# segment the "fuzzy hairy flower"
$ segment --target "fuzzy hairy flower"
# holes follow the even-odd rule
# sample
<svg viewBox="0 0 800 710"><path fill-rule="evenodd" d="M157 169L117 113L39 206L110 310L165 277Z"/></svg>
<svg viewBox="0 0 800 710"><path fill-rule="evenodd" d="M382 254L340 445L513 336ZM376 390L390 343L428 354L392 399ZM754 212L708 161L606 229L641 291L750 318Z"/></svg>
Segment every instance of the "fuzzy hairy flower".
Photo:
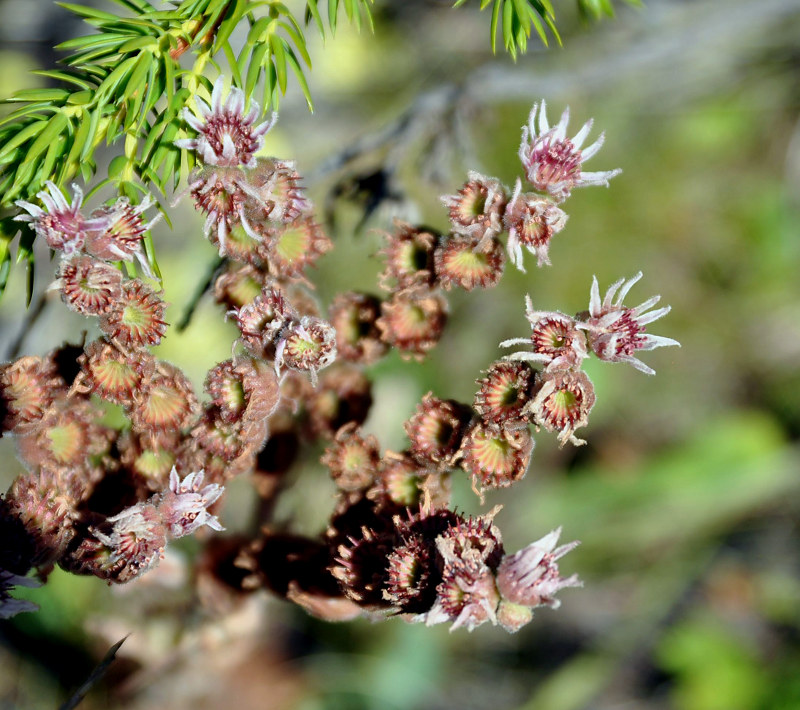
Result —
<svg viewBox="0 0 800 710"><path fill-rule="evenodd" d="M177 367L161 361L157 366L157 374L150 377L143 383L142 390L134 400L129 411L131 422L136 432L149 432L153 434L166 430L179 430L191 425L197 409L197 400L191 383L184 373Z"/></svg>
<svg viewBox="0 0 800 710"><path fill-rule="evenodd" d="M243 357L222 362L209 371L205 383L206 392L211 396L213 405L217 407L222 420L229 423L243 419L254 421L265 419L273 413L280 402L279 382L273 370L261 362L252 358Z"/></svg>
<svg viewBox="0 0 800 710"><path fill-rule="evenodd" d="M518 179L511 199L504 214L504 224L509 233L507 248L511 262L525 274L522 249L524 247L537 257L537 266L550 265L549 247L552 237L563 229L568 217L551 199L532 193L522 193L522 182Z"/></svg>
<svg viewBox="0 0 800 710"><path fill-rule="evenodd" d="M353 422L341 428L336 434L333 442L326 448L321 459L322 464L328 468L331 476L339 489L346 491L354 491L366 489L372 484L376 475L380 456L378 441L374 436L362 434L358 426Z"/></svg>
<svg viewBox="0 0 800 710"><path fill-rule="evenodd" d="M462 236L456 235L442 238L434 253L434 261L436 278L439 285L446 290L459 287L469 291L478 288L489 288L495 286L502 276L505 263L505 255L500 242L493 238Z"/></svg>
<svg viewBox="0 0 800 710"><path fill-rule="evenodd" d="M61 262L58 272L58 277L51 287L59 289L64 303L71 309L84 315L101 315L109 311L121 297L122 274L117 268L89 256L76 255Z"/></svg>
<svg viewBox="0 0 800 710"><path fill-rule="evenodd" d="M311 204L299 183L301 178L293 162L278 160L274 158L258 158L255 167L247 173L246 180L241 184L248 197L245 207L248 218L254 221L268 220L280 224L289 224L311 210Z"/></svg>
<svg viewBox="0 0 800 710"><path fill-rule="evenodd" d="M238 309L253 301L261 292L265 282L265 275L259 270L250 265L240 265L233 263L229 263L224 271L214 280L214 298L217 303L225 306L230 310Z"/></svg>
<svg viewBox="0 0 800 710"><path fill-rule="evenodd" d="M110 551L109 566L119 565L125 571L120 581L126 581L147 571L157 565L167 544L167 533L162 516L154 505L148 502L134 505L107 519L113 527L107 534L99 529L92 529L93 535Z"/></svg>
<svg viewBox="0 0 800 710"><path fill-rule="evenodd" d="M543 426L546 430L559 432L558 441L562 447L568 440L574 445L584 445L585 441L574 436L574 431L588 424L588 416L595 402L594 388L590 378L581 371L556 370L549 372L537 374L536 385L537 391L535 397L525 406L536 426Z"/></svg>
<svg viewBox="0 0 800 710"><path fill-rule="evenodd" d="M541 311L534 310L530 296L526 296L526 318L530 324L532 331L529 338L517 338L506 340L500 343L501 348L516 345L529 345L533 350L518 352L506 357L512 361L521 361L544 364L550 370L580 368L582 362L588 355L585 335L580 325L574 319L559 312Z"/></svg>
<svg viewBox="0 0 800 710"><path fill-rule="evenodd" d="M228 168L211 166L195 170L190 176L188 188L198 211L205 215L204 233L218 248L221 256L226 255L226 247L227 237L237 225L241 225L248 235L257 240L261 236L251 228L245 217L244 206L246 195L242 187L243 174L236 168Z"/></svg>
<svg viewBox="0 0 800 710"><path fill-rule="evenodd" d="M272 128L277 119L277 114L273 113L271 119L256 125L256 121L260 114L260 106L254 101L250 101L250 110L245 114L245 96L242 90L231 86L227 96L223 101L224 77L220 76L213 86L210 108L199 96L194 98L200 113L200 119L187 107L183 109L182 116L189 126L198 134L196 138L175 140L176 147L195 151L205 165L255 167L255 154L262 148L265 134Z"/></svg>
<svg viewBox="0 0 800 710"><path fill-rule="evenodd" d="M379 464L376 482L367 494L372 499L387 498L396 505L408 508L415 508L423 505L432 510L445 508L449 505L451 496L451 486L450 475L420 463L407 452L400 453L386 451Z"/></svg>
<svg viewBox="0 0 800 710"><path fill-rule="evenodd" d="M330 239L324 232L321 226L311 216L305 216L297 219L276 230L269 241L266 257L270 265L271 272L283 278L299 277L307 266L311 266L315 263L318 257L332 249L333 245Z"/></svg>
<svg viewBox="0 0 800 710"><path fill-rule="evenodd" d="M449 210L450 221L455 232L478 239L482 243L497 236L503 229L503 215L507 200L506 190L500 181L495 178L487 177L471 170L468 174L468 180L455 195L442 196L441 200Z"/></svg>
<svg viewBox="0 0 800 710"><path fill-rule="evenodd" d="M388 568L383 597L402 613L423 613L429 610L436 600L436 588L441 579L436 566L435 549L431 542L415 534L401 545L394 548L388 557Z"/></svg>
<svg viewBox="0 0 800 710"><path fill-rule="evenodd" d="M575 541L556 547L561 531L560 527L512 555L505 555L497 571L497 587L504 600L527 607L534 607L545 605L555 609L560 606L560 601L553 596L562 588L583 586L576 573L566 578L560 576L558 560L580 544Z"/></svg>
<svg viewBox="0 0 800 710"><path fill-rule="evenodd" d="M280 289L266 284L260 294L251 302L231 312L241 334L241 343L255 356L270 360L274 357L279 338L288 325L296 320L296 311Z"/></svg>
<svg viewBox="0 0 800 710"><path fill-rule="evenodd" d="M22 429L41 419L45 412L62 390L63 383L56 373L51 363L37 356L25 356L12 362L0 365L0 432Z"/></svg>
<svg viewBox="0 0 800 710"><path fill-rule="evenodd" d="M497 624L496 611L500 598L496 587L494 573L486 564L478 560L470 559L460 564L447 567L442 573L443 580L437 587L437 597L433 607L424 617L428 626L452 621L451 631L464 627L470 631L488 621Z"/></svg>
<svg viewBox="0 0 800 710"><path fill-rule="evenodd" d="M568 198L573 188L594 185L608 186L608 180L619 174L620 169L598 172L582 172L583 163L595 155L603 145L604 137L602 133L596 141L586 148L581 149L592 127L593 119L588 120L571 140L567 138L566 133L569 117L569 108L565 109L558 123L551 129L546 114L546 105L543 99L541 104L534 104L529 116L528 124L523 127L519 156L526 173L527 180L538 190L548 192L558 203ZM538 112L538 134L536 126Z"/></svg>
<svg viewBox="0 0 800 710"><path fill-rule="evenodd" d="M81 369L80 381L75 388L79 391L96 394L103 399L120 405L130 405L143 382L155 372L155 360L151 354L144 350L136 350L125 353L102 339L86 345L85 351L79 358Z"/></svg>
<svg viewBox="0 0 800 710"><path fill-rule="evenodd" d="M105 218L87 220L80 211L83 200L83 193L79 186L73 184L73 200L71 204L56 184L46 180L47 191L43 190L36 195L44 205L44 209L27 201L21 200L16 201L16 205L26 210L30 214L16 215L15 220L29 223L37 235L45 240L49 247L70 256L82 248L89 232L98 229L103 229L105 225Z"/></svg>
<svg viewBox="0 0 800 710"><path fill-rule="evenodd" d="M588 317L578 325L587 331L590 348L600 359L610 362L626 362L645 374L655 374L654 370L635 357L634 353L639 350L647 351L666 346L680 346L679 342L673 339L646 333L646 326L670 312L669 306L650 311L660 300L660 296L654 296L634 308L629 308L623 305L623 300L635 283L641 279L643 272L639 272L629 280L621 279L610 286L601 303L598 282L594 276L591 290Z"/></svg>
<svg viewBox="0 0 800 710"><path fill-rule="evenodd" d="M166 531L171 538L178 538L190 534L205 525L217 531L224 530L216 516L208 512L208 507L217 501L224 492L223 487L215 483L203 486L204 471L191 473L181 480L174 466L170 474L169 487L157 499L155 505L166 527Z"/></svg>
<svg viewBox="0 0 800 710"><path fill-rule="evenodd" d="M333 437L340 428L352 422L361 425L367 418L372 402L371 381L362 370L352 366L335 366L321 375L317 388L312 390L306 397L308 424L312 434L318 436Z"/></svg>

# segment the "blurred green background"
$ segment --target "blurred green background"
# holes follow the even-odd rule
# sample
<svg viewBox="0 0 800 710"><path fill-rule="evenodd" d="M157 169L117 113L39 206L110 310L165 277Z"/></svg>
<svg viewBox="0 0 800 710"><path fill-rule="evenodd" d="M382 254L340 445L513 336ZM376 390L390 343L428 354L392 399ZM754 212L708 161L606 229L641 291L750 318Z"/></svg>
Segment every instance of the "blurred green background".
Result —
<svg viewBox="0 0 800 710"><path fill-rule="evenodd" d="M658 1L637 9L619 4L615 20L581 22L571 0L555 2L564 48L534 46L516 62L488 50L488 15L470 4L456 12L444 1L377 2L375 36L342 29L312 52L311 88L317 108L310 116L295 86L281 105L281 119L266 141L268 153L295 160L320 213L334 216L334 249L311 276L323 305L342 289L376 290L381 233L395 215L447 228L438 195L453 193L471 168L511 183L522 173L516 154L521 127L533 102L545 97L553 122L566 104L572 108L571 136L591 115L608 140L587 170L624 169L609 188L578 189L564 206L571 219L551 247L552 267L506 272L498 289L450 295L451 321L441 343L421 365L393 356L371 368L376 402L367 427L389 449L404 446L402 424L425 392L470 402L479 372L502 354L498 341L527 334L523 298L529 292L536 307L575 312L586 308L593 273L603 288L620 277L645 272L628 300L635 305L657 292L674 310L651 329L683 343L642 357L659 372L653 379L622 365L588 364L598 394L583 448L558 450L551 435L540 434L530 472L513 490L488 495L486 509L498 503L506 549L512 552L562 524L565 540L580 539L583 544L561 562L564 574L579 573L586 587L562 592L562 609L538 611L534 622L514 636L487 625L470 634L392 622L325 625L286 603L260 597L221 619L201 614L182 581L195 548L189 542L160 566L157 579L114 591L98 581L54 573L46 587L24 593L43 607L0 627L0 708L55 708L78 686L110 645L131 632L108 678L81 707L435 710L748 710L800 708L800 548L798 544L800 399L800 1ZM53 43L83 30L48 0L0 0L0 96L34 84L26 70L51 64ZM178 321L216 255L202 236L201 222L185 201L174 210L174 232L160 226L155 235L172 323ZM23 353L42 353L93 325L53 302L29 328L24 307L24 271L16 269L0 308L0 349L10 349L24 330ZM206 369L229 355L234 333L218 307L205 298L184 334L170 334L157 353L183 366L200 388ZM280 514L308 532L320 529L330 508L331 484L310 450L301 474L283 499ZM356 179L388 174L390 196L364 221L364 200L331 197ZM237 480L222 518L229 530L243 527L253 505L248 484ZM4 488L20 469L8 439L0 440L0 483ZM468 513L481 510L466 480L458 480L455 502ZM352 143L368 147L352 164L341 166L335 156ZM46 250L37 261L37 289L54 277Z"/></svg>

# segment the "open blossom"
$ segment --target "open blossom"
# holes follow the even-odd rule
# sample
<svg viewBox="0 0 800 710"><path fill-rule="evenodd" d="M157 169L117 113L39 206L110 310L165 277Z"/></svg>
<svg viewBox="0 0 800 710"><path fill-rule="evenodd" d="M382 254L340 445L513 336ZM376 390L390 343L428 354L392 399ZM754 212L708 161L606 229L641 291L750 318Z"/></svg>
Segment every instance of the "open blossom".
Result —
<svg viewBox="0 0 800 710"><path fill-rule="evenodd" d="M565 109L558 123L552 129L547 121L545 100L540 104L534 104L529 117L528 125L523 127L522 138L519 153L528 181L538 190L546 192L559 202L567 199L573 188L594 185L608 185L608 180L622 171L618 170L595 172L583 172L581 164L596 154L603 145L604 133L586 149L581 148L591 129L594 120L589 119L571 140L565 136L569 119L569 108ZM538 135L536 128L537 111L538 115Z"/></svg>
<svg viewBox="0 0 800 710"><path fill-rule="evenodd" d="M680 345L676 340L646 333L646 325L666 315L670 310L669 306L650 311L661 299L657 294L634 308L628 308L623 305L623 300L633 286L643 276L641 271L629 280L621 279L612 284L601 302L598 282L595 276L591 289L588 318L578 326L587 331L589 343L592 350L600 359L611 362L626 362L646 374L655 374L654 370L646 365L633 355L638 350L652 350L658 347Z"/></svg>
<svg viewBox="0 0 800 710"><path fill-rule="evenodd" d="M202 161L207 165L230 167L238 166L252 168L256 165L255 154L262 148L264 136L272 127L278 117L274 112L270 120L254 125L261 111L257 102L251 101L250 110L245 114L245 96L243 91L232 86L227 97L223 102L222 95L225 80L219 76L214 85L211 97L211 108L200 98L194 99L203 118L197 118L187 107L183 111L183 118L198 134L196 138L175 140L176 147L195 151Z"/></svg>
<svg viewBox="0 0 800 710"><path fill-rule="evenodd" d="M555 312L534 310L530 296L526 296L526 317L531 326L532 331L529 338L517 338L506 340L500 343L501 348L516 345L526 345L532 349L515 353L507 357L508 360L524 361L544 364L550 370L579 368L583 360L587 357L586 338L578 323L572 318L561 313Z"/></svg>
<svg viewBox="0 0 800 710"><path fill-rule="evenodd" d="M160 499L157 503L157 509L163 520L170 537L177 538L190 534L204 525L218 531L224 530L217 517L208 512L208 507L218 500L225 490L218 484L209 484L203 487L204 471L188 474L182 481L173 466L170 476L169 488L161 494Z"/></svg>
<svg viewBox="0 0 800 710"><path fill-rule="evenodd" d="M509 232L507 248L511 262L524 273L522 246L537 256L537 266L550 265L549 246L553 235L561 231L566 223L568 217L565 212L558 207L552 199L536 194L522 192L522 182L518 179L511 199L508 204L504 217L504 223Z"/></svg>
<svg viewBox="0 0 800 710"><path fill-rule="evenodd" d="M68 256L80 250L91 231L105 228L107 222L105 216L87 220L80 211L83 200L83 191L73 183L74 194L72 203L68 202L67 198L53 182L47 180L46 185L49 191L41 191L37 195L44 205L44 209L27 201L21 200L16 201L16 205L26 210L29 214L18 215L15 220L30 223L36 234L44 239L50 248L61 251Z"/></svg>

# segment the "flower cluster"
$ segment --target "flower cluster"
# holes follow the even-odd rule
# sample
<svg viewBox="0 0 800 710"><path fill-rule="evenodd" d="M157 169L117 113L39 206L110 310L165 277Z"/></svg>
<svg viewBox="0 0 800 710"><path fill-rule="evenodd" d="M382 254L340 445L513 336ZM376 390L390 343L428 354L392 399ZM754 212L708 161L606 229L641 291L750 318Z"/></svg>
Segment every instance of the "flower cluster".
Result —
<svg viewBox="0 0 800 710"><path fill-rule="evenodd" d="M514 632L530 621L537 606L558 607L558 590L581 585L576 575L562 576L557 562L578 543L557 546L560 528L512 555L506 553L495 519L498 509L470 518L452 510L451 485L454 476L467 476L482 503L488 490L514 485L526 475L535 448L531 427L556 431L560 442L582 443L573 433L585 424L596 397L581 364L591 355L653 373L635 353L677 342L645 332L648 324L669 312L653 298L632 309L623 300L639 277L614 284L602 300L595 279L588 311L574 317L526 306L531 336L501 343L525 349L491 364L478 380L472 404L426 394L404 425L409 444L401 451L382 450L378 438L363 430L372 404L372 382L365 368L393 350L418 360L439 342L447 319L447 291L491 287L499 283L507 256L521 269L523 246L547 264L550 239L567 221L560 205L575 187L605 183L619 171L585 173L581 165L600 149L602 138L583 150L591 121L570 141L566 136L568 112L550 129L543 104L534 106L519 149L529 192L520 178L510 191L497 179L472 172L457 193L442 198L449 214L450 233L396 220L381 251L386 264L377 284L386 294L347 292L334 296L326 317L310 290L308 268L333 245L315 220L294 163L260 155L276 116L259 123L260 107L221 78L214 84L209 105L199 99L182 114L194 136L176 140L177 148L194 152L200 164L190 178L189 193L205 219L204 232L224 258L212 281L214 295L238 330L231 357L208 370L201 402L181 368L155 357L149 349L166 335L165 303L144 278L131 278L111 262L139 260L150 277L140 244L151 225L141 217L152 201L133 206L123 198L84 217L79 187L71 204L53 183L39 195L42 206L20 201L24 220L62 256L54 285L69 309L98 318L101 338L0 365L0 433L15 436L19 456L28 469L0 500L0 619L32 607L11 597L13 586L34 584L27 576L34 569L43 580L52 565L121 585L157 565L169 540L204 529L223 531L216 513L227 480L246 473L260 499L260 535L207 539L197 570L198 597L212 609L228 608L248 593L264 587L327 620L400 615L409 621L471 629L488 622ZM324 447L321 460L337 490L328 523L317 537L271 529L268 517L290 472ZM121 428L100 422L110 406L125 416Z"/></svg>

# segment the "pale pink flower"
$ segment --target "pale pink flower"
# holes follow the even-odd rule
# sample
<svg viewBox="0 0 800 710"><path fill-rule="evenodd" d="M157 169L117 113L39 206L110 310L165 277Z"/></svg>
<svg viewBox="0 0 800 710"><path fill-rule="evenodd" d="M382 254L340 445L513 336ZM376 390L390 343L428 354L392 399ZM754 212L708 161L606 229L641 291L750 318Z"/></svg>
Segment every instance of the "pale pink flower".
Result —
<svg viewBox="0 0 800 710"><path fill-rule="evenodd" d="M175 140L175 145L181 148L195 151L204 164L228 167L245 167L252 168L256 166L255 154L263 147L264 136L276 122L278 114L274 113L270 119L259 124L255 124L260 112L260 107L255 101L251 101L249 111L245 114L245 95L241 89L231 87L226 99L222 99L224 78L219 76L213 87L210 107L200 98L195 99L202 118L197 117L186 107L183 111L183 118L198 134L196 138Z"/></svg>
<svg viewBox="0 0 800 710"><path fill-rule="evenodd" d="M216 516L209 513L207 508L219 499L225 489L217 484L209 484L203 487L204 471L187 474L182 482L174 466L170 475L169 488L161 494L156 504L158 512L162 517L169 536L173 538L178 538L192 533L204 525L218 531L224 530Z"/></svg>
<svg viewBox="0 0 800 710"><path fill-rule="evenodd" d="M594 277L591 289L588 318L578 326L587 331L589 343L592 350L600 359L611 362L626 362L645 374L655 374L654 370L635 357L634 353L639 350L647 351L666 346L680 346L679 342L673 339L646 333L646 326L670 312L669 306L650 311L660 300L660 295L654 296L634 308L628 308L622 303L632 286L643 276L641 271L629 280L621 279L610 286L601 302L597 277Z"/></svg>
<svg viewBox="0 0 800 710"><path fill-rule="evenodd" d="M555 609L560 606L560 601L553 596L562 588L584 586L576 574L565 578L561 576L557 562L562 557L577 546L579 542L575 541L555 547L561 532L561 526L540 539L512 555L505 556L500 564L497 573L497 587L504 600L527 607L545 605Z"/></svg>
<svg viewBox="0 0 800 710"><path fill-rule="evenodd" d="M151 502L134 504L106 521L114 525L109 535L93 529L94 536L112 552L109 561L112 565L120 562L128 571L129 579L141 574L157 565L167 544L166 530L160 513Z"/></svg>
<svg viewBox="0 0 800 710"><path fill-rule="evenodd" d="M42 190L36 195L44 205L44 209L39 206L23 200L18 200L15 204L30 213L16 216L15 220L30 223L36 234L44 239L50 248L61 251L68 257L81 249L92 230L104 229L108 221L104 218L85 219L80 210L83 200L83 193L79 185L73 184L73 200L71 204L56 184L48 180L45 184L50 192Z"/></svg>
<svg viewBox="0 0 800 710"><path fill-rule="evenodd" d="M581 164L596 154L603 145L604 137L602 133L596 141L585 149L581 149L592 127L593 119L588 120L571 140L565 136L569 119L569 108L565 109L558 123L552 129L547 121L545 100L540 104L534 104L529 117L528 125L523 127L519 156L525 169L528 181L538 190L546 192L559 202L568 198L573 188L594 185L608 185L608 180L620 173L620 169L600 172L583 172ZM538 134L536 128L537 111L538 115Z"/></svg>
<svg viewBox="0 0 800 710"><path fill-rule="evenodd" d="M537 266L550 265L549 246L553 235L561 231L565 225L568 217L566 213L558 207L552 199L533 193L522 193L522 182L518 179L511 199L508 204L504 217L504 224L509 233L507 249L511 262L524 273L522 246L537 256Z"/></svg>

